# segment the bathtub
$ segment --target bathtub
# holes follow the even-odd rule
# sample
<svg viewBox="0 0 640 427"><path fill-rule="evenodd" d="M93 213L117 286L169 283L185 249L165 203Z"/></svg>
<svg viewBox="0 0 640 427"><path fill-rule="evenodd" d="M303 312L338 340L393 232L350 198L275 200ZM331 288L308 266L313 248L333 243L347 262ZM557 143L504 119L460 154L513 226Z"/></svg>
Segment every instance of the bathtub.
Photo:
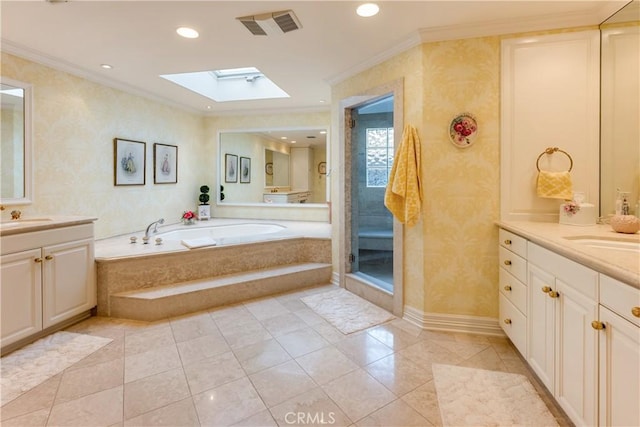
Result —
<svg viewBox="0 0 640 427"><path fill-rule="evenodd" d="M201 239L209 238L217 245L244 243L267 240L271 238L279 237L287 234L287 227L278 224L260 223L241 223L237 224L233 224L199 227L193 226L185 227L174 230L156 234L151 239L161 238L165 242L186 242Z"/></svg>

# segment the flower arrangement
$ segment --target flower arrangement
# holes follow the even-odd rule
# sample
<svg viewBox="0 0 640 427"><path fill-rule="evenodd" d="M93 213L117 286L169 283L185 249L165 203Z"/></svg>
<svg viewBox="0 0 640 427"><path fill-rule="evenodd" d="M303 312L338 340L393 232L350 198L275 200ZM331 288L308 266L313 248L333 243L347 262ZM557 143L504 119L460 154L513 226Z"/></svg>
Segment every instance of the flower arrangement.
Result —
<svg viewBox="0 0 640 427"><path fill-rule="evenodd" d="M573 201L566 203L564 206L564 212L567 216L571 216L577 213L580 209L580 205L574 201Z"/></svg>
<svg viewBox="0 0 640 427"><path fill-rule="evenodd" d="M188 224L192 224L196 218L196 216L194 212L189 210L184 212L183 213L181 218L183 223Z"/></svg>
<svg viewBox="0 0 640 427"><path fill-rule="evenodd" d="M452 120L450 127L450 135L452 142L458 146L464 147L470 145L472 142L472 138L477 130L477 125L475 119L469 114L461 114Z"/></svg>

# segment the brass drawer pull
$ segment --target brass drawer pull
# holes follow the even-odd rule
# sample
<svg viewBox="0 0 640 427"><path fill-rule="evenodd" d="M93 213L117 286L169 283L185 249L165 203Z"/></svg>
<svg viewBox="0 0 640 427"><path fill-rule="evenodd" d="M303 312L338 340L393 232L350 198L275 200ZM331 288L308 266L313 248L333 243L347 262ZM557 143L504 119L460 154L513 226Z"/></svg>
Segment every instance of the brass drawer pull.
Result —
<svg viewBox="0 0 640 427"><path fill-rule="evenodd" d="M511 291L512 289L513 288L509 285L505 285L507 286L504 286L504 290L507 291Z"/></svg>
<svg viewBox="0 0 640 427"><path fill-rule="evenodd" d="M601 330L605 329L605 325L603 322L594 320L591 323L592 328L596 330Z"/></svg>
<svg viewBox="0 0 640 427"><path fill-rule="evenodd" d="M549 292L548 293L549 297L553 298L557 298L561 295L556 291L551 291Z"/></svg>
<svg viewBox="0 0 640 427"><path fill-rule="evenodd" d="M43 261L42 258L38 258L40 257L36 258L35 257L34 262L39 263L41 263Z"/></svg>
<svg viewBox="0 0 640 427"><path fill-rule="evenodd" d="M52 260L54 257L51 255L47 255L46 257L45 255L45 260Z"/></svg>
<svg viewBox="0 0 640 427"><path fill-rule="evenodd" d="M505 266L506 264L507 266L512 264L513 263L509 260L505 260L504 262Z"/></svg>
<svg viewBox="0 0 640 427"><path fill-rule="evenodd" d="M636 317L640 317L640 307L636 307L638 306L634 307L631 310L632 315Z"/></svg>
<svg viewBox="0 0 640 427"><path fill-rule="evenodd" d="M547 293L547 294L552 291L552 288L548 286L544 286L541 288L542 292Z"/></svg>
<svg viewBox="0 0 640 427"><path fill-rule="evenodd" d="M511 324L512 322L513 321L509 318L505 318L507 319L504 319L504 323L507 324Z"/></svg>
<svg viewBox="0 0 640 427"><path fill-rule="evenodd" d="M505 239L507 240L504 240L505 245L511 245L512 243L513 242L509 239Z"/></svg>

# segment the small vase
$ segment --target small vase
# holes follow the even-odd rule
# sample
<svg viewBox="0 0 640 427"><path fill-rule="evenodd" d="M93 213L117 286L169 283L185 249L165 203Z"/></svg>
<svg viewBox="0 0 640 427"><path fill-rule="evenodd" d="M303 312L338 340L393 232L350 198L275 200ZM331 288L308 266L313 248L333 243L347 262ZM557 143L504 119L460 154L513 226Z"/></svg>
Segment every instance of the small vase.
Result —
<svg viewBox="0 0 640 427"><path fill-rule="evenodd" d="M184 219L183 221L184 225L191 225L195 224L195 220L193 219Z"/></svg>

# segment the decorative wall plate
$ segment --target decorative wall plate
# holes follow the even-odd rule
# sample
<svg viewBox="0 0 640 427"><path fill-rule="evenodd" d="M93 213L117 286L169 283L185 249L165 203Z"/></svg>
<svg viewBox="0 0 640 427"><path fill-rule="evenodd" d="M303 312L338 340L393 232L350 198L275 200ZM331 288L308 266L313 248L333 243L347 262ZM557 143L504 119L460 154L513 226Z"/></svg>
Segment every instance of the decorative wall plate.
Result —
<svg viewBox="0 0 640 427"><path fill-rule="evenodd" d="M462 113L455 117L451 122L449 129L450 141L456 146L460 148L466 148L473 144L477 135L478 129L476 120L470 113Z"/></svg>

